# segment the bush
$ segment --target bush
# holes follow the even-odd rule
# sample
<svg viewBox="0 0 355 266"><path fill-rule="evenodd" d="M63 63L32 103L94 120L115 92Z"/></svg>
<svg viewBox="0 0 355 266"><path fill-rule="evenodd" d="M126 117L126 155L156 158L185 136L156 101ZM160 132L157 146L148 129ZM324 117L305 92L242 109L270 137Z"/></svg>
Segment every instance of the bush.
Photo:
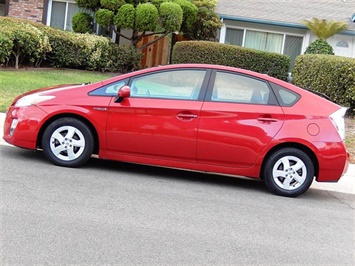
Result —
<svg viewBox="0 0 355 266"><path fill-rule="evenodd" d="M100 26L107 27L111 25L113 21L114 16L114 12L110 10L106 9L99 9L95 14L95 19Z"/></svg>
<svg viewBox="0 0 355 266"><path fill-rule="evenodd" d="M1 38L4 43L4 47L0 48L2 56L1 61L4 61L4 55L7 61L14 59L15 68L18 68L21 61L27 61L31 64L34 64L38 60L44 59L46 53L51 50L48 38L42 31L28 23L24 21L17 21L10 19L4 18L0 18ZM9 48L11 52L9 54Z"/></svg>
<svg viewBox="0 0 355 266"><path fill-rule="evenodd" d="M334 52L332 46L324 40L320 39L317 39L317 40L311 43L307 48L305 52L305 54L325 54L334 55Z"/></svg>
<svg viewBox="0 0 355 266"><path fill-rule="evenodd" d="M350 107L348 113L355 114L355 59L337 56L327 55L301 55L296 58L296 62L293 71L293 83L298 86L324 93L340 105Z"/></svg>
<svg viewBox="0 0 355 266"><path fill-rule="evenodd" d="M8 62L10 57L13 45L13 43L8 34L4 33L5 32L0 32L0 64Z"/></svg>
<svg viewBox="0 0 355 266"><path fill-rule="evenodd" d="M43 64L58 67L63 67L93 70L119 72L123 73L138 68L140 61L140 55L134 48L117 46L117 44L111 43L109 39L101 36L87 34L82 34L59 30L46 26L42 24L18 19L0 17L0 25L1 29L0 36L0 63L9 62L11 58L14 58L14 52L18 47L25 62L38 62L37 66Z"/></svg>
<svg viewBox="0 0 355 266"><path fill-rule="evenodd" d="M265 52L232 45L222 44L214 42L204 41L186 41L176 43L173 49L172 59L173 63L199 63L223 65L246 69L261 73L264 73L283 80L287 80L287 73L290 66L290 60L288 56L275 53Z"/></svg>
<svg viewBox="0 0 355 266"><path fill-rule="evenodd" d="M183 11L179 5L175 3L169 2L165 2L160 5L160 9L159 10L160 14L161 22L164 28L168 31L173 31L178 28L180 28L183 20ZM177 19L172 19L175 18Z"/></svg>
<svg viewBox="0 0 355 266"><path fill-rule="evenodd" d="M155 31L158 21L159 17L159 13L158 10L153 4L149 3L145 3L138 5L136 8L136 24L135 26L137 30L142 32L147 31Z"/></svg>
<svg viewBox="0 0 355 266"><path fill-rule="evenodd" d="M81 33L89 33L93 32L93 18L88 14L83 12L79 12L75 14L72 19L73 28L74 32Z"/></svg>

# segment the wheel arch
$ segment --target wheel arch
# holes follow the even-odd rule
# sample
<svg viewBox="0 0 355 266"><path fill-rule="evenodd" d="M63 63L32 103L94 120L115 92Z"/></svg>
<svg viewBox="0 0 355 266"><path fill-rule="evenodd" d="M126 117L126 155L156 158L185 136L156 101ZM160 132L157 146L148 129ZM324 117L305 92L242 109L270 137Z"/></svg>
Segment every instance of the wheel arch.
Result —
<svg viewBox="0 0 355 266"><path fill-rule="evenodd" d="M86 118L77 114L69 113L60 113L62 114L58 114L51 117L47 120L45 122L41 127L39 132L37 136L36 145L38 148L42 148L42 144L41 144L44 132L47 127L53 122L58 119L63 118L75 118L86 124L88 126L92 133L95 141L94 145L94 149L93 153L98 155L100 145L99 143L99 139L98 134L93 124Z"/></svg>
<svg viewBox="0 0 355 266"><path fill-rule="evenodd" d="M308 147L302 144L293 142L289 142L285 143L282 143L275 146L267 152L267 153L263 160L259 175L262 180L264 178L262 173L263 173L266 163L269 159L272 154L279 150L286 148L293 148L298 149L306 153L310 158L313 163L316 178L318 177L319 169L319 163L317 158L314 152Z"/></svg>

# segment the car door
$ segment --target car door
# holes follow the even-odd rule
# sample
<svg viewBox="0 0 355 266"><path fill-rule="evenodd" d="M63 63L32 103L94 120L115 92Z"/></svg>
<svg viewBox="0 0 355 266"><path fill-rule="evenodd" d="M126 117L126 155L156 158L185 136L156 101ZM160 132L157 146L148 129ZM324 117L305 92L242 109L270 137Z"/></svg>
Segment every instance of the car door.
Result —
<svg viewBox="0 0 355 266"><path fill-rule="evenodd" d="M212 76L208 92L206 96L206 100L202 107L200 123L198 132L197 155L199 163L215 165L227 167L238 167L243 168L252 166L263 149L272 139L280 129L283 123L284 117L282 108L278 105L275 97L269 85L266 81L254 77L233 72L215 71Z"/></svg>
<svg viewBox="0 0 355 266"><path fill-rule="evenodd" d="M110 104L109 113L107 124L107 148L109 152L130 155L152 157L162 159L188 161L196 162L196 145L197 131L202 103L201 98L206 91L207 79L209 76L209 71L202 69L191 68L193 69L183 69L165 70L138 76L132 77L129 83L131 90L131 96L119 103L113 102Z"/></svg>

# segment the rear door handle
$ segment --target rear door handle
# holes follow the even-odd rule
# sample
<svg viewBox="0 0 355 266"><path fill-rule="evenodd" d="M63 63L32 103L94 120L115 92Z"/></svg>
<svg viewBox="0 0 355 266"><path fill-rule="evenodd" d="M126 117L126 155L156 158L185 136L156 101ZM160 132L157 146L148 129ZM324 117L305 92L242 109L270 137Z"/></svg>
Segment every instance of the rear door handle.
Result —
<svg viewBox="0 0 355 266"><path fill-rule="evenodd" d="M264 123L270 123L277 122L278 120L278 119L270 117L266 117L262 116L258 118L258 121Z"/></svg>

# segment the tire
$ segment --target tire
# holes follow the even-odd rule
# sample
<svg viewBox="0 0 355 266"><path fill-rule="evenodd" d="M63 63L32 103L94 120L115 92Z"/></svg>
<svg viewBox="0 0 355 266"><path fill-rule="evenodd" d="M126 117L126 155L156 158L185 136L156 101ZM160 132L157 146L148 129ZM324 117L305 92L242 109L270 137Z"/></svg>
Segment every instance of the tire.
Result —
<svg viewBox="0 0 355 266"><path fill-rule="evenodd" d="M282 196L292 197L296 197L306 192L312 183L314 178L315 169L312 161L306 153L296 148L284 148L273 153L267 160L263 169L262 176L268 189L275 194Z"/></svg>
<svg viewBox="0 0 355 266"><path fill-rule="evenodd" d="M78 167L84 164L92 156L94 145L94 138L92 132L86 124L75 118L61 118L51 123L45 130L42 139L42 146L45 157L56 165L68 167Z"/></svg>

